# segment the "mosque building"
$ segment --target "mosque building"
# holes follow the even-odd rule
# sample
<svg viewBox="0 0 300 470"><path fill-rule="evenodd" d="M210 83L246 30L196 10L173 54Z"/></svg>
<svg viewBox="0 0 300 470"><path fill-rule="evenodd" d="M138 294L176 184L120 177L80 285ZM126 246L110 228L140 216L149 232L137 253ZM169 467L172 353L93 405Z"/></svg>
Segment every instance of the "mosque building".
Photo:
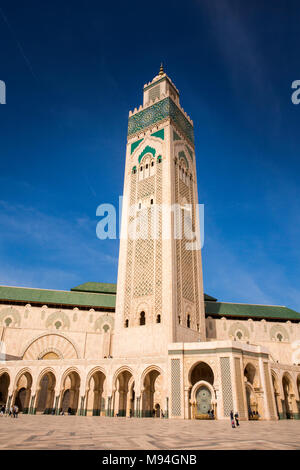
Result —
<svg viewBox="0 0 300 470"><path fill-rule="evenodd" d="M124 183L122 221L117 284L87 282L66 291L0 286L0 338L2 349L0 364L0 404L17 404L21 412L32 414L58 414L69 409L74 415L89 416L162 417L172 419L224 419L237 410L241 419L300 419L300 314L284 306L241 304L223 302L203 292L201 246L191 240L199 240L200 226L193 122L180 105L179 91L161 67L158 75L143 87L143 105L129 114Z"/></svg>

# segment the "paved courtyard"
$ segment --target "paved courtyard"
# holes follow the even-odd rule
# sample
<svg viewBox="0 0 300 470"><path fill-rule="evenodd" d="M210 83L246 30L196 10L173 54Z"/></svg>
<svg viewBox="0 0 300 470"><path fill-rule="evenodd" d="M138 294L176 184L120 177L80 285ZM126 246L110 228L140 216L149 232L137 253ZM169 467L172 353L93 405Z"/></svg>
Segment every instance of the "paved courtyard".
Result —
<svg viewBox="0 0 300 470"><path fill-rule="evenodd" d="M256 422L242 422L240 428L232 429L228 420L224 421L180 421L156 419L103 418L93 417L30 415L21 415L16 419L5 417L0 417L0 449L79 449L112 450L123 449L167 450L222 449L280 449L285 450L300 449L300 421Z"/></svg>

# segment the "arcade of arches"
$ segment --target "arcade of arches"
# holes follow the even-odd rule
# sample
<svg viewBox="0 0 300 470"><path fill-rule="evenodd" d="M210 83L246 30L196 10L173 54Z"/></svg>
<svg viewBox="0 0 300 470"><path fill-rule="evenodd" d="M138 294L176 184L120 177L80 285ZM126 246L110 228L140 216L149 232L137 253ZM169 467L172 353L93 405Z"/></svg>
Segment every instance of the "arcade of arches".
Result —
<svg viewBox="0 0 300 470"><path fill-rule="evenodd" d="M104 369L95 367L83 378L79 370L72 368L67 370L60 376L53 366L47 367L34 379L34 374L28 369L21 369L14 378L5 370L0 371L0 405L6 404L7 408L16 403L21 413L40 414L58 414L62 412L81 415L133 417L169 417L171 411L169 407L169 398L166 389L167 374L156 366L148 367L137 377L133 369L125 366L118 369L108 377ZM222 419L222 408L224 404L220 398L220 388L215 371L206 361L197 361L192 364L187 372L187 384L185 388L185 418L194 419ZM279 374L278 370L271 369L271 392L274 399L275 419L299 419L300 372L295 378L287 371ZM243 394L245 402L245 415L241 414L241 419L267 419L260 371L257 363L247 362L243 369Z"/></svg>

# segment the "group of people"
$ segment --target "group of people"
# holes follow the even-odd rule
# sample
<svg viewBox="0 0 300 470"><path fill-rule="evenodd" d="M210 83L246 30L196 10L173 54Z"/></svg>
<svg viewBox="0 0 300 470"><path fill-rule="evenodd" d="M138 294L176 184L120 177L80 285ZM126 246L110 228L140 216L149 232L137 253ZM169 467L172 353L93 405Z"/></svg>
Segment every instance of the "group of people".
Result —
<svg viewBox="0 0 300 470"><path fill-rule="evenodd" d="M258 419L260 415L259 414L257 411L252 411L250 408L248 412L249 414L249 419Z"/></svg>
<svg viewBox="0 0 300 470"><path fill-rule="evenodd" d="M214 419L215 418L214 414L214 410L212 409L210 410L208 410L209 419Z"/></svg>
<svg viewBox="0 0 300 470"><path fill-rule="evenodd" d="M68 416L69 415L70 415L74 414L72 413L72 409L69 407L67 411ZM66 410L62 409L59 414L61 415L65 415L65 411ZM51 414L55 414L54 412Z"/></svg>
<svg viewBox="0 0 300 470"><path fill-rule="evenodd" d="M234 414L232 410L230 413L230 416L232 428L235 428L239 426L240 425L239 422L239 416L238 412L235 413Z"/></svg>
<svg viewBox="0 0 300 470"><path fill-rule="evenodd" d="M2 405L0 409L0 416L9 416L15 418L17 418L18 417L19 409L17 405L11 406L10 408L6 408L5 405Z"/></svg>

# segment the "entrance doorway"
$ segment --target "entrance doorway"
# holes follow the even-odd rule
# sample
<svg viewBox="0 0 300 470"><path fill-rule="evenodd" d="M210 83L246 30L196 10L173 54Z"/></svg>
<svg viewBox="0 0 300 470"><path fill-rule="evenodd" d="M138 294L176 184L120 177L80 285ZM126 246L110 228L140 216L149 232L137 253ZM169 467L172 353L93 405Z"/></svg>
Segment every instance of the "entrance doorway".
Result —
<svg viewBox="0 0 300 470"><path fill-rule="evenodd" d="M212 399L210 390L206 387L205 386L201 386L198 390L196 394L196 405L197 415L206 415L211 409L211 399Z"/></svg>

